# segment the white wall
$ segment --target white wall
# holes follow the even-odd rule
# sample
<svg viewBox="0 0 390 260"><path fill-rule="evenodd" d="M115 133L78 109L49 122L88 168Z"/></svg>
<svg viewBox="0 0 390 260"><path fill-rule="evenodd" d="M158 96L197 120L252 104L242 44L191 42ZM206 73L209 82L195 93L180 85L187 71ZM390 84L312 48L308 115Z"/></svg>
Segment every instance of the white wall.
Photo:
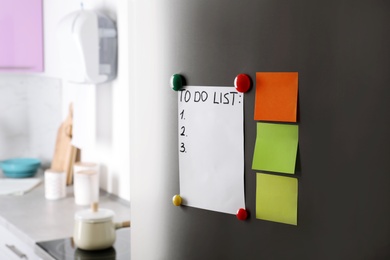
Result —
<svg viewBox="0 0 390 260"><path fill-rule="evenodd" d="M67 115L69 102L73 102L77 97L77 88L87 87L91 89L90 96L93 100L87 109L90 114L92 125L87 125L94 139L91 144L82 149L82 161L94 161L101 164L101 187L110 192L116 194L125 199L130 200L130 153L129 120L129 61L129 2L125 0L83 0L83 5L85 9L95 10L107 15L116 22L118 31L118 74L116 79L110 83L93 86L73 85L63 80L62 103L63 119ZM45 71L43 75L61 77L56 40L56 26L62 17L73 11L79 10L81 1L71 0L64 0L60 1L44 0L44 15Z"/></svg>
<svg viewBox="0 0 390 260"><path fill-rule="evenodd" d="M73 85L61 80L61 75L56 35L56 27L61 18L73 11L80 10L80 0L43 0L44 6L44 73L38 74L26 74L29 78L41 78L41 80L54 78L58 79L62 88L59 104L62 116L59 121L63 120L68 112L68 105L76 99L78 88L89 88L93 94L89 97L91 101L87 110L93 124L88 126L93 137L91 145L82 149L82 161L94 161L101 164L101 187L106 190L130 201L130 104L130 75L129 38L129 6L132 1L122 0L86 0L82 1L85 9L91 9L96 10L107 15L116 22L118 31L118 74L116 79L112 82L105 84L94 86ZM23 74L9 75L0 75L0 79L5 76L8 81L23 81L24 89L30 82L21 80L27 76ZM35 145L44 137L35 134L30 142ZM49 91L41 94L50 99L53 94ZM41 111L43 117L51 111ZM20 118L20 114L15 112L15 116ZM15 96L10 93L10 97Z"/></svg>
<svg viewBox="0 0 390 260"><path fill-rule="evenodd" d="M53 155L58 126L61 120L61 81L55 78L39 77L28 75L2 74L0 76L0 160L16 157L35 157L40 158L44 167L50 166L51 159Z"/></svg>

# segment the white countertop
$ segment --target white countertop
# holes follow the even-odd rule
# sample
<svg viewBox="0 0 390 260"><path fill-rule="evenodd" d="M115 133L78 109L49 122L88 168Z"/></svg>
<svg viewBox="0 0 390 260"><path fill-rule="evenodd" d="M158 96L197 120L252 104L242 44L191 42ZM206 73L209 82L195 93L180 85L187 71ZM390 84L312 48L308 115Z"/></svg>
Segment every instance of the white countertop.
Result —
<svg viewBox="0 0 390 260"><path fill-rule="evenodd" d="M74 214L76 211L88 208L87 206L79 206L74 203L73 186L67 186L67 197L59 200L46 200L44 194L44 181L27 193L21 196L5 195L0 196L0 225L4 227L10 231L32 248L34 248L36 242L46 241L56 239L71 237L73 232ZM113 210L115 213L114 221L123 221L130 220L130 203L124 200L118 198L103 191L100 191L99 207Z"/></svg>

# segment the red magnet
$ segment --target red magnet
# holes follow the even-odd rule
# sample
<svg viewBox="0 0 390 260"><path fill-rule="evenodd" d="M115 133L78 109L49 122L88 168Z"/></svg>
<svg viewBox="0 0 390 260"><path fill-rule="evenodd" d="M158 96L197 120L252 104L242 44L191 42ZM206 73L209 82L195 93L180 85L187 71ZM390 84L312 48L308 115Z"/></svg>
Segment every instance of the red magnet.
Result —
<svg viewBox="0 0 390 260"><path fill-rule="evenodd" d="M236 216L237 216L238 219L244 221L242 220L246 220L248 216L248 212L243 208L240 208L237 212Z"/></svg>
<svg viewBox="0 0 390 260"><path fill-rule="evenodd" d="M234 81L234 85L237 91L243 93L247 92L250 89L251 85L251 81L250 77L246 74L238 74L235 79Z"/></svg>

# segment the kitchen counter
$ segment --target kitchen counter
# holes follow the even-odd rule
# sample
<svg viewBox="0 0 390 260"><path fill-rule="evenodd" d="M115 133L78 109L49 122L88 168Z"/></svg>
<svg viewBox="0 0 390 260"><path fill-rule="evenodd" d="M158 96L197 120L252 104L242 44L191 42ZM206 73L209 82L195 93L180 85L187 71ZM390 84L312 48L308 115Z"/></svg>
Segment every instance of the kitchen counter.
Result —
<svg viewBox="0 0 390 260"><path fill-rule="evenodd" d="M62 238L71 237L73 232L74 216L76 211L88 208L88 206L79 206L74 203L73 186L67 186L67 197L59 200L46 200L44 194L44 182L41 182L38 186L22 196L0 196L0 226L4 227L33 249L36 247L35 243L38 242ZM121 221L130 220L130 203L105 192L100 190L99 207L113 210L115 213L114 221Z"/></svg>

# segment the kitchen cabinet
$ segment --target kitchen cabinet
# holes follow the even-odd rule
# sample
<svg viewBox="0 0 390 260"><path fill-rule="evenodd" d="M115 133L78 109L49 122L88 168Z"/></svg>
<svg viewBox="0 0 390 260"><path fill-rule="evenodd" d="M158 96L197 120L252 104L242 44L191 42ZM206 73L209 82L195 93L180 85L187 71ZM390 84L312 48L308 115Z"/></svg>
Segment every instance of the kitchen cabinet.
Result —
<svg viewBox="0 0 390 260"><path fill-rule="evenodd" d="M0 259L18 260L23 259L33 260L37 260L42 259L36 256L32 248L19 239L4 227L0 225Z"/></svg>
<svg viewBox="0 0 390 260"><path fill-rule="evenodd" d="M43 72L43 17L42 0L0 0L0 71L33 72Z"/></svg>

